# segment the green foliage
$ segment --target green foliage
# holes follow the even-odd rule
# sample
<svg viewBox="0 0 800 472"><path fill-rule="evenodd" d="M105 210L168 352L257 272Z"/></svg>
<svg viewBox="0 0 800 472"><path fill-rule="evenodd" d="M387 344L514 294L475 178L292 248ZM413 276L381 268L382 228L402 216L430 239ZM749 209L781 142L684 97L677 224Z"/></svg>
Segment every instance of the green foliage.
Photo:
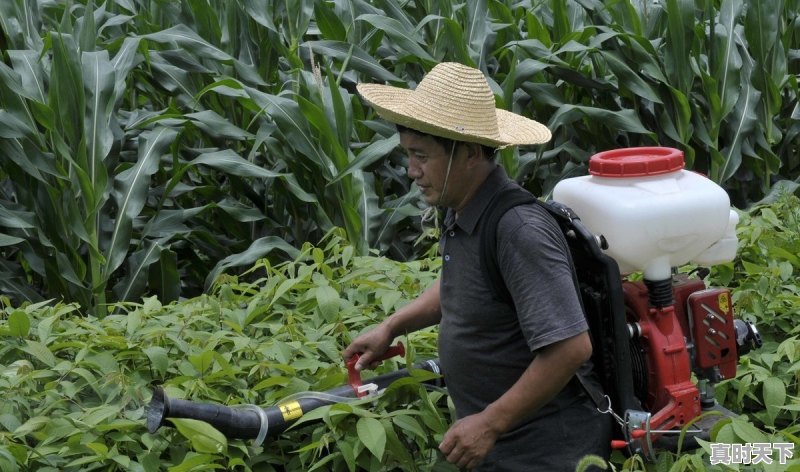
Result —
<svg viewBox="0 0 800 472"><path fill-rule="evenodd" d="M764 340L764 347L741 358L736 378L722 383L717 391L719 399L737 410L750 413L755 423L769 429L781 429L792 435L791 440L796 442L798 412L800 408L800 333L796 321L800 297L795 275L800 271L800 260L797 256L800 238L800 209L798 198L784 191L776 195L774 202L757 205L748 212L741 212L738 233L740 248L738 256L734 263L716 268L715 277L733 288L733 301L739 316L752 321L757 325Z"/></svg>
<svg viewBox="0 0 800 472"><path fill-rule="evenodd" d="M736 263L733 267L732 282L737 289L733 300L740 314L760 322L764 325L763 334L776 341L786 334L798 334L795 311L800 299L800 289L797 284L797 275L800 271L800 206L797 198L784 192L773 204L756 206L750 212L742 213L737 231L741 247Z"/></svg>
<svg viewBox="0 0 800 472"><path fill-rule="evenodd" d="M411 260L428 251L430 243L419 244L418 195L406 177L393 128L375 118L354 92L358 81L412 86L438 61L457 61L478 67L489 75L499 106L545 122L555 133L552 143L532 149L501 151L500 162L539 195L547 195L559 179L584 173L590 154L622 146L667 145L684 150L689 168L705 173L731 191L736 206L743 207L765 195L775 180L795 180L800 173L798 86L798 0L598 1L567 2L487 0L464 2L213 0L126 0L50 2L37 0L9 0L0 3L0 154L0 287L19 301L53 298L77 303L98 317L106 312L105 302L134 301L153 293L166 302L203 293L220 272L248 266L269 254L273 261L292 259L305 241L317 241L334 227L343 227L359 255L374 249L395 259Z"/></svg>
<svg viewBox="0 0 800 472"><path fill-rule="evenodd" d="M358 256L352 246L343 244L339 235L331 235L323 247L305 246L296 260L276 266L263 259L248 273L257 280L248 284L227 275L215 289L215 294L164 306L152 297L139 304L120 304L124 314L103 317L83 316L75 304L31 304L17 308L6 305L0 316L0 387L4 401L0 405L0 462L5 470L123 470L127 471L250 470L448 470L442 459L434 451L449 423L449 408L443 391L428 391L413 377L390 387L381 397L319 408L306 415L294 428L258 447L241 440L228 440L205 422L175 419L155 434L146 433L144 408L154 384L164 385L170 397L228 404L272 405L294 393L329 390L347 382L341 350L361 330L408 301L434 279L438 268L434 260L403 264L373 256ZM419 356L435 355L435 334L426 330L407 340L410 358L387 361L380 371L396 370Z"/></svg>
<svg viewBox="0 0 800 472"><path fill-rule="evenodd" d="M394 136L364 144L352 127L364 116L356 98L340 84L342 78L313 64L306 71L299 46L309 29L311 2L194 2L170 3L139 1L55 3L17 0L0 4L0 24L7 46L0 67L0 154L0 287L20 301L52 298L77 302L96 317L106 314L106 301L137 300L149 292L166 301L201 293L221 271L248 266L272 252L293 258L304 241L317 240L334 227L345 228L359 255L374 247L409 258L413 238L393 229L418 212L408 194L408 184L391 165L379 173L366 169L398 143Z"/></svg>
<svg viewBox="0 0 800 472"><path fill-rule="evenodd" d="M122 312L99 319L81 314L76 304L27 304L16 308L4 298L0 321L0 387L4 400L0 406L0 463L4 470L268 470L450 470L436 449L451 421L450 408L445 392L425 390L416 378L401 379L380 397L327 406L308 412L290 430L258 447L241 440L228 440L205 422L174 420L154 434L145 432L145 408L153 385L164 385L169 397L233 405L273 405L293 395L329 390L347 382L340 351L357 334L408 301L437 277L438 257L405 264L374 256L359 256L340 231L330 234L319 248L306 244L294 261L274 265L264 258L243 276L223 275L211 294L165 305L154 299L115 305ZM612 459L616 471L723 471L731 468L709 465L710 443L799 443L797 422L800 345L796 335L781 334L744 309L768 336L766 345L742 358L737 375L717 388L720 402L743 416L720 421L700 449L678 453L659 452L656 464L645 464L639 457ZM427 329L408 338L409 358L386 361L379 373L401 368L418 357L435 357L437 333ZM795 197L788 197L769 207L763 206L747 216L766 234L771 220L759 220L767 209L778 215L797 204ZM737 267L760 243L744 239ZM784 307L769 320L791 315L796 309ZM585 458L582 468L597 463L597 458ZM796 458L779 471L798 466ZM737 275L743 282L756 273ZM714 280L727 271L712 273Z"/></svg>

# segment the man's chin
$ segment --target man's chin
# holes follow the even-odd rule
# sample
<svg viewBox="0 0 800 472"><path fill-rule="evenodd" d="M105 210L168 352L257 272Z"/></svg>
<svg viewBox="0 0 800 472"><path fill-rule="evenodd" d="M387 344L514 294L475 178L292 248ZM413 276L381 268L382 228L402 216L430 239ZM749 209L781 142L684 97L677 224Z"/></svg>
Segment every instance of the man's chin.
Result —
<svg viewBox="0 0 800 472"><path fill-rule="evenodd" d="M432 206L437 206L438 202L438 197L423 195L423 199L427 205Z"/></svg>

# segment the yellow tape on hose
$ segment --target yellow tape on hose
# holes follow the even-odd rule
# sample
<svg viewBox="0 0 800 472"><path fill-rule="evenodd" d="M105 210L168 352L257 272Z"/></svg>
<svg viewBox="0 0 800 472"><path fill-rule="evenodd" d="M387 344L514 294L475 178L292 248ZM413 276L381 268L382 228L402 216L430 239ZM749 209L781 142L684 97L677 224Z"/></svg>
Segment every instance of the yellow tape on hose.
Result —
<svg viewBox="0 0 800 472"><path fill-rule="evenodd" d="M277 405L283 417L284 421L290 421L295 420L299 418L303 415L303 411L298 401L292 401L283 404Z"/></svg>

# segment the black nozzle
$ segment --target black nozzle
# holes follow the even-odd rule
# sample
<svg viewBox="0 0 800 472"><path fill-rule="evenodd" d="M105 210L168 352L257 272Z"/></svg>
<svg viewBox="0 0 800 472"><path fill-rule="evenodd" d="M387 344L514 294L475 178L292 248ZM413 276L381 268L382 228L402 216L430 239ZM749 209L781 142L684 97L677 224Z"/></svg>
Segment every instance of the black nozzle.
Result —
<svg viewBox="0 0 800 472"><path fill-rule="evenodd" d="M248 439L257 437L262 426L262 414L255 409L258 407L240 408L231 408L223 405L208 403L202 403L178 399L170 399L161 387L156 387L146 411L148 432L153 433L165 424L166 418L183 418L194 419L207 422L213 426L227 437L234 438ZM275 426L279 428L278 419L274 418ZM268 420L273 415L266 414Z"/></svg>
<svg viewBox="0 0 800 472"><path fill-rule="evenodd" d="M740 356L749 352L753 349L761 347L763 343L759 332L754 323L739 319L734 320L734 325L736 334L737 350L737 354Z"/></svg>
<svg viewBox="0 0 800 472"><path fill-rule="evenodd" d="M164 419L168 416L168 399L162 387L157 386L154 390L149 404L146 409L147 427L149 433L155 433L163 424Z"/></svg>

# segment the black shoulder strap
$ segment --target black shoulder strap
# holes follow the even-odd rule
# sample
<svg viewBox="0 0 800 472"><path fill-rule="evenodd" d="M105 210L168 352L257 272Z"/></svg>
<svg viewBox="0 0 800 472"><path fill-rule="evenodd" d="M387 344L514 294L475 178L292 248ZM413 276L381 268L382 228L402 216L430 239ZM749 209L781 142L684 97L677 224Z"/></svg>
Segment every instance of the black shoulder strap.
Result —
<svg viewBox="0 0 800 472"><path fill-rule="evenodd" d="M521 187L513 186L498 191L492 198L484 211L485 218L482 224L480 265L492 291L493 299L513 305L513 301L507 288L500 270L497 258L497 227L502 216L511 209L519 205L532 203L539 200L532 194Z"/></svg>
<svg viewBox="0 0 800 472"><path fill-rule="evenodd" d="M490 201L485 210L486 214L481 235L481 245L480 264L487 279L494 299L513 306L513 301L500 270L497 255L497 226L503 215L512 208L524 204L537 203L547 210L565 233L571 230L573 222L578 217L569 207L553 201L543 202L526 190L520 187L511 187L497 192ZM575 377L583 389L591 399L597 408L611 408L602 392L595 387L582 373L577 372ZM576 290L580 294L580 286L573 266L572 275ZM567 254L573 264L571 254ZM579 295L579 299L583 305L583 301Z"/></svg>

